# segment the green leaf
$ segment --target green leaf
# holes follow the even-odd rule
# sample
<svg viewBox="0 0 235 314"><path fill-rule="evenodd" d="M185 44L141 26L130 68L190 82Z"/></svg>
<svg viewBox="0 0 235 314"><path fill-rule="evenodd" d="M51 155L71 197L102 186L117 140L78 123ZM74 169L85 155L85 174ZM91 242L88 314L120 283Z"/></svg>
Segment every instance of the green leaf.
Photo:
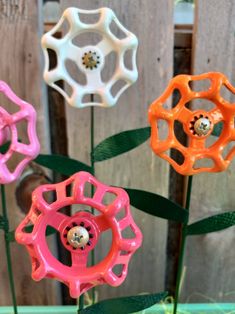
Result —
<svg viewBox="0 0 235 314"><path fill-rule="evenodd" d="M188 222L188 211L179 205L160 195L145 191L135 189L125 188L125 189L129 195L131 205L138 209L143 211L146 213L165 219L172 220L178 222L184 223Z"/></svg>
<svg viewBox="0 0 235 314"><path fill-rule="evenodd" d="M80 314L126 314L138 312L150 307L157 303L166 298L168 292L162 292L162 293L146 295L142 295L112 299L102 301L77 312Z"/></svg>
<svg viewBox="0 0 235 314"><path fill-rule="evenodd" d="M38 164L61 174L69 176L79 171L86 171L90 172L91 171L91 167L81 162L74 159L72 159L66 156L60 155L44 155L40 154L34 161Z"/></svg>
<svg viewBox="0 0 235 314"><path fill-rule="evenodd" d="M9 141L5 143L5 144L0 147L0 153L5 154L9 148L11 144L11 142Z"/></svg>
<svg viewBox="0 0 235 314"><path fill-rule="evenodd" d="M8 232L7 237L9 242L14 242L15 240L15 230ZM46 230L46 236L49 236L57 232L57 230L50 226L48 226ZM31 226L27 226L25 229L25 232L30 233L32 232L33 228L32 224Z"/></svg>
<svg viewBox="0 0 235 314"><path fill-rule="evenodd" d="M197 235L209 233L217 231L223 230L230 227L235 225L235 211L231 211L233 212L227 212L213 216L207 218L194 223L188 226L187 234L190 235Z"/></svg>
<svg viewBox="0 0 235 314"><path fill-rule="evenodd" d="M218 122L218 123L214 125L214 128L212 132L212 135L219 137L222 131L223 127L223 122L221 121L222 122Z"/></svg>
<svg viewBox="0 0 235 314"><path fill-rule="evenodd" d="M146 127L144 128L130 130L122 132L107 138L96 146L93 153L93 160L96 162L106 160L114 157L129 151L135 148L145 142L150 136L150 127Z"/></svg>

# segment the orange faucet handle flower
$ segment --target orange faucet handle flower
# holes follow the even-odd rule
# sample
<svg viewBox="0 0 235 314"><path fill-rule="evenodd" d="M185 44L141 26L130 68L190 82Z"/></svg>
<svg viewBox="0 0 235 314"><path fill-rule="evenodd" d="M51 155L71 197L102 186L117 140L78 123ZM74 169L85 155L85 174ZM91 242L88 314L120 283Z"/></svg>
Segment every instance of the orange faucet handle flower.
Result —
<svg viewBox="0 0 235 314"><path fill-rule="evenodd" d="M235 103L231 103L221 95L221 88L224 87L235 95L235 88L231 85L226 76L218 72L211 72L195 76L187 75L178 75L172 79L164 93L150 105L149 114L149 119L151 127L151 147L156 154L169 162L177 172L183 175L191 175L203 172L219 172L225 170L229 165L235 153L235 147L229 149L225 151L226 146L233 141L235 141L235 130L234 126L235 108ZM180 95L179 101L173 109L169 109L164 106L167 100L172 96L176 90ZM222 131L218 139L214 140L211 135L215 125L222 122L223 126ZM192 87L198 81L205 81L209 81L210 86L202 90L197 91ZM160 136L159 129L162 120L166 121L168 128L168 133L164 139ZM176 131L177 126L181 126L187 138L186 144L181 141ZM181 156L182 162L173 159L168 152L171 149L177 150ZM198 165L198 161L204 159L210 159L212 165ZM200 108L191 108L189 104L196 101L200 103ZM208 111L208 101L212 107Z"/></svg>

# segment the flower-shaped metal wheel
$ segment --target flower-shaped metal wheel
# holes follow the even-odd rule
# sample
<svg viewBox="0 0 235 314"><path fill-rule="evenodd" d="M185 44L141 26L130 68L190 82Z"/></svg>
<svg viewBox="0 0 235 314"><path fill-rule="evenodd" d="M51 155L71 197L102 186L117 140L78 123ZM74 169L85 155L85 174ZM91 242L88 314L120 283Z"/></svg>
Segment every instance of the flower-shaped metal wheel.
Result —
<svg viewBox="0 0 235 314"><path fill-rule="evenodd" d="M89 11L76 8L67 8L64 12L61 18L56 26L42 37L42 46L45 57L45 63L44 78L47 83L61 93L69 104L79 108L91 105L107 107L115 105L118 99L127 88L137 80L138 74L136 64L136 54L138 43L137 37L129 31L121 24L112 10L108 8L104 8ZM102 81L101 72L106 65L106 56L113 51L117 53L117 61L116 68L111 78L108 82ZM85 35L92 32L100 35L102 39L97 44L80 47L74 43L74 39L82 34ZM73 61L78 68L80 73L85 74L85 84L81 84L76 81L69 72L66 67L66 60ZM59 30L64 21L68 22L70 27L68 32L64 37L59 39L54 37L55 33ZM99 21L92 24L86 23L80 19L81 15L89 16L99 14ZM55 68L50 69L50 62L48 49L53 50L57 56L57 64ZM114 22L119 30L124 34L124 38L118 38L112 31L110 25ZM64 89L56 84L61 79L70 86L71 90L70 96ZM85 97L90 94L97 95L101 101L87 102L84 101ZM131 65L126 66L125 57L128 52L132 52L131 61Z"/></svg>
<svg viewBox="0 0 235 314"><path fill-rule="evenodd" d="M169 85L163 94L151 104L149 111L149 119L151 126L151 147L156 154L165 159L172 165L177 172L184 175L191 175L202 172L217 172L225 170L231 161L235 153L235 146L224 157L223 152L226 146L235 139L234 119L235 115L235 104L227 101L221 95L221 89L223 86L230 92L235 93L235 89L228 80L222 73L215 72L205 73L206 74L192 76L186 75L179 75L172 79ZM206 109L192 110L186 106L189 102L196 99L209 100L215 107L207 112ZM223 127L222 132L218 139L210 146L206 146L206 141L212 132L217 123L223 123ZM183 129L188 138L187 146L182 145L178 139L174 129L174 124L177 121L183 125ZM164 108L164 104L174 92L177 89L180 94L180 99L176 106L170 110ZM194 91L190 86L190 82L200 81L206 79L210 81L210 88L200 91ZM160 140L158 128L160 120L165 120L168 125L168 134L165 140ZM184 160L181 165L172 159L167 152L171 148L178 150L182 155ZM197 167L195 162L204 158L213 160L213 167Z"/></svg>
<svg viewBox="0 0 235 314"><path fill-rule="evenodd" d="M36 112L32 106L15 95L8 85L4 82L0 80L0 93L4 95L13 103L14 103L19 110L12 114L8 112L2 107L0 105L0 145L2 145L9 141L10 141L10 145L5 153L0 153L0 184L4 184L12 182L18 178L21 174L27 164L39 154L40 147L36 133ZM27 126L28 144L19 141L18 136L18 131L17 126L22 122L26 122ZM9 164L8 163L16 153L20 154L22 157L15 168L13 170L9 168Z"/></svg>
<svg viewBox="0 0 235 314"><path fill-rule="evenodd" d="M32 259L32 276L34 280L39 280L45 277L55 278L63 282L69 287L71 297L77 298L81 294L85 292L92 287L106 283L112 286L117 286L121 284L127 276L128 264L133 253L140 247L142 240L142 234L134 222L129 209L129 198L126 192L122 189L107 186L99 182L91 175L85 172L79 172L63 182L57 184L45 185L40 186L33 192L31 209L26 217L16 230L16 239L20 244L25 244ZM48 225L54 228L60 233L61 241L66 249L71 253L72 266L64 265L53 256L48 247L46 240L46 229ZM95 265L88 267L88 256L90 251L94 249L102 232L110 228L111 229L113 238L110 250L108 254L102 261ZM100 215L94 215L87 211L77 211L73 216L69 217L59 211L61 208L73 204L78 204L91 206L100 212ZM56 191L56 200L49 204L45 199L43 194L49 191ZM95 191L93 197L86 196L85 187L87 183L94 185ZM107 193L112 194L115 198L110 204L105 205L103 200ZM31 233L27 233L25 227L29 224L33 224L33 229ZM129 228L131 229L132 234L131 238L126 237L124 231ZM121 266L121 271L117 274L114 269L117 265ZM121 219L119 215L121 211L125 212ZM72 190L70 194L67 192L71 186Z"/></svg>

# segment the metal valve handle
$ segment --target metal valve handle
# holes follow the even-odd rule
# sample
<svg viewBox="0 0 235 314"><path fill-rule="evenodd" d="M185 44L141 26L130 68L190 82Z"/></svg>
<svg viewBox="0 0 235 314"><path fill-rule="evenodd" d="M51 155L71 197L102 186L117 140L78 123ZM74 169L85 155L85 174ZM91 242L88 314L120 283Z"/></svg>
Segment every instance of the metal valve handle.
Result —
<svg viewBox="0 0 235 314"><path fill-rule="evenodd" d="M227 101L221 95L221 88L224 86L229 91L235 94L235 88L231 85L226 76L218 72L212 72L194 76L186 75L178 75L171 80L167 88L163 94L151 104L149 111L149 119L151 127L151 147L155 153L169 162L174 168L178 172L183 175L191 175L203 172L219 172L225 170L229 165L235 153L235 146L224 156L222 154L226 146L235 139L234 116L235 118L235 104ZM194 99L209 99L216 107L208 111L203 109L191 111L185 105ZM223 130L217 141L208 148L206 144L206 140L212 132L215 125L220 122L223 122ZM174 129L174 123L177 121L183 125L183 129L188 138L187 146L182 145L177 138ZM173 109L168 110L163 107L164 104L172 95L175 90L180 91L180 99L177 105ZM210 86L207 90L197 91L192 90L189 83L207 79L210 81ZM158 130L159 120L165 120L168 125L168 134L165 140L160 139ZM184 160L181 165L171 158L167 152L171 148L178 150L182 155ZM196 161L204 158L208 158L212 160L214 164L212 167L195 167Z"/></svg>
<svg viewBox="0 0 235 314"><path fill-rule="evenodd" d="M44 78L47 84L54 88L63 95L68 103L73 106L80 108L93 105L95 106L110 107L116 104L119 98L124 91L137 80L138 74L136 64L136 55L138 43L137 37L129 31L121 24L112 10L108 8L103 8L89 11L71 7L65 10L57 25L54 27L42 37L42 47L44 52L45 60ZM116 52L117 56L117 62L115 71L109 82L103 82L101 76L101 71L106 65L106 56L112 51ZM90 45L83 47L79 47L72 42L78 35L92 32L97 33L102 36L102 40L96 45ZM65 67L66 60L72 60L83 74L86 76L86 84L82 85L75 81ZM94 24L83 23L80 18L80 14L90 15L93 14L100 14L99 20ZM70 26L68 33L63 38L59 39L53 36L60 28L66 19ZM51 70L49 68L50 62L48 53L48 49L52 49L57 54L57 66ZM112 22L116 23L116 26L125 34L125 38L121 39L114 35L110 27ZM64 80L72 90L71 95L55 83L60 80ZM102 101L84 102L84 96L91 94L98 95ZM132 51L131 64L131 69L126 67L125 60L125 55L127 51ZM114 96L112 89L118 81L124 81L125 83Z"/></svg>
<svg viewBox="0 0 235 314"><path fill-rule="evenodd" d="M10 145L6 153L0 153L0 184L6 184L14 181L20 176L26 165L38 155L40 149L40 145L37 137L36 130L36 112L33 106L19 98L10 88L4 81L0 81L0 93L4 94L8 99L16 105L19 110L12 114L8 113L4 108L0 106L0 145L4 144L8 141L10 141ZM27 123L27 132L29 143L27 144L22 143L18 138L18 134L17 125L23 121ZM20 160L16 166L14 170L9 170L8 161L13 157L14 153L18 153L25 157Z"/></svg>
<svg viewBox="0 0 235 314"><path fill-rule="evenodd" d="M118 286L124 281L127 275L129 261L134 252L140 247L142 240L142 235L139 229L134 222L130 210L129 197L123 189L119 188L109 187L98 181L91 174L84 172L79 172L68 179L60 183L40 186L33 192L31 209L26 217L19 226L16 231L16 240L27 248L32 260L32 276L34 280L39 280L45 277L50 278L54 278L61 281L69 287L71 297L76 298L94 286L106 283L112 286ZM71 254L72 263L71 267L63 264L53 256L48 247L46 240L46 230L47 226L51 226L59 232L61 241L64 246ZM95 265L90 267L87 265L89 252L95 248L102 232L108 229L112 230L112 242L110 250L108 254L102 261ZM100 215L96 216L84 210L77 211L73 216L69 217L59 211L61 208L73 204L88 205L100 212ZM85 189L86 183L93 184L96 190L95 194L91 197L86 196ZM52 203L45 200L44 193L50 191L54 191L56 195L56 199ZM106 193L114 195L114 200L107 205L104 201ZM26 233L25 228L29 224L34 225L31 233ZM129 228L133 231L131 237L125 235L124 231ZM122 267L120 273L116 274L114 268L118 265ZM121 218L117 215L123 210L124 214ZM72 188L71 194L68 194L68 187Z"/></svg>

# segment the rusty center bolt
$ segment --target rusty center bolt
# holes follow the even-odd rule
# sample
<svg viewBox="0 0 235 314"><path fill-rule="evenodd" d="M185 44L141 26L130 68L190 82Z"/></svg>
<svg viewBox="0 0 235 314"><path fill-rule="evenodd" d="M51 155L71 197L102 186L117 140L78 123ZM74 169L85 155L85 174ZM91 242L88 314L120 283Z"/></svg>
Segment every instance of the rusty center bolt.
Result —
<svg viewBox="0 0 235 314"><path fill-rule="evenodd" d="M89 234L86 228L79 226L77 226L72 228L68 231L67 238L67 239L70 245L75 248L84 248L89 241Z"/></svg>
<svg viewBox="0 0 235 314"><path fill-rule="evenodd" d="M197 135L202 136L202 135L206 135L208 134L210 130L211 124L208 118L201 117L203 118L200 118L196 121L194 125L194 129L197 134Z"/></svg>
<svg viewBox="0 0 235 314"><path fill-rule="evenodd" d="M99 66L100 60L99 61L100 57L101 56L98 56L96 52L88 51L90 52L84 53L84 54L82 58L83 64L86 68L88 68L92 70L93 68L97 68L98 64Z"/></svg>

